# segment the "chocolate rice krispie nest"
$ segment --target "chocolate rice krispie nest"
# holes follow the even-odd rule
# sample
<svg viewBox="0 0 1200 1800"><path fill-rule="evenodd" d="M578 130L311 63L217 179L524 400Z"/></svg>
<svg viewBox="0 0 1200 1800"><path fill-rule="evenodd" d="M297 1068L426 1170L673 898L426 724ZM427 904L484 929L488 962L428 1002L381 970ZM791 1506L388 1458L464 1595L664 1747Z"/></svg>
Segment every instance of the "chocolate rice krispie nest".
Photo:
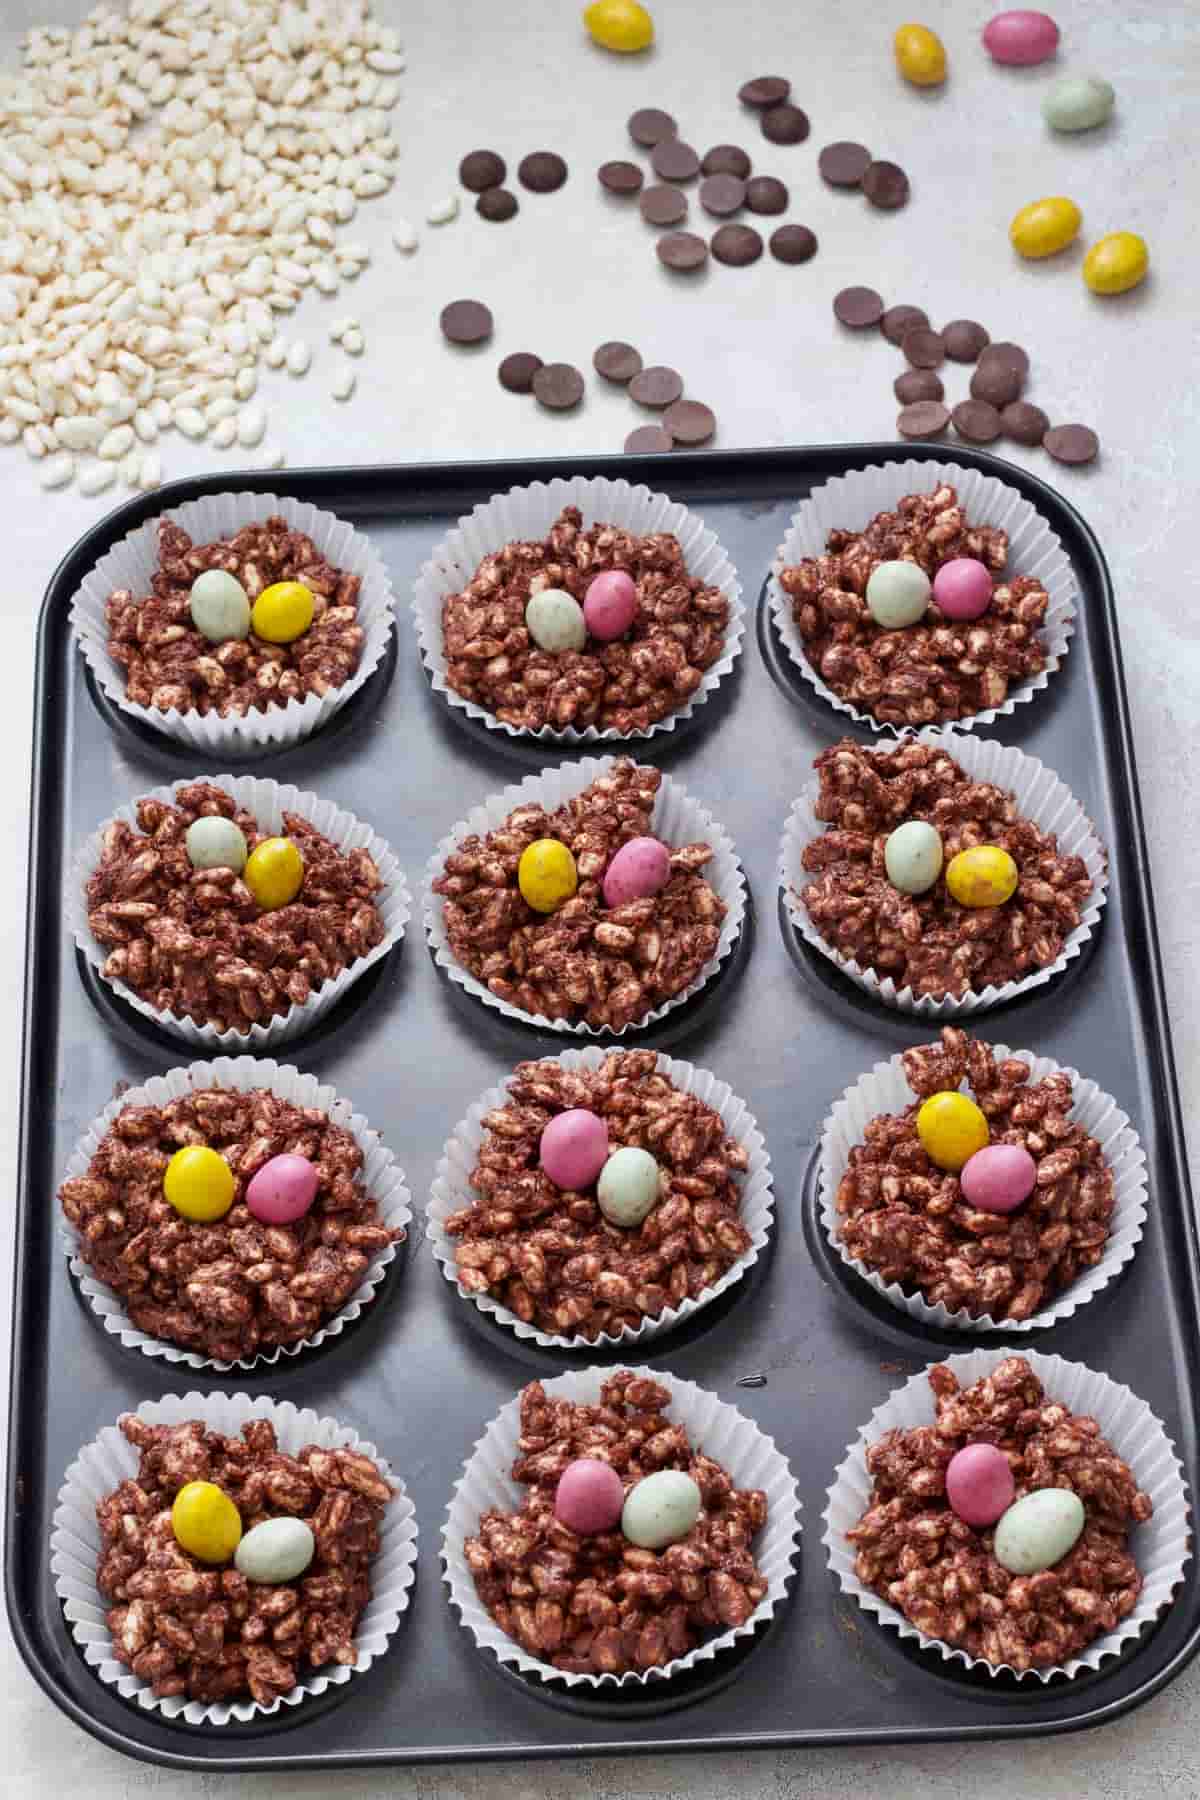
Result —
<svg viewBox="0 0 1200 1800"><path fill-rule="evenodd" d="M565 1069L552 1060L520 1064L508 1083L511 1101L483 1118L486 1134L471 1180L480 1197L445 1220L445 1230L459 1241L455 1254L459 1285L470 1294L489 1293L520 1318L551 1334L593 1338L634 1328L688 1298L696 1299L748 1250L752 1239L738 1219L741 1195L737 1178L750 1166L747 1149L729 1137L716 1110L679 1089L658 1068L654 1051L611 1053L599 1070ZM647 1149L661 1170L659 1203L640 1225L629 1230L609 1223L599 1211L594 1189L567 1193L553 1184L539 1166L540 1137L551 1118L573 1108L587 1108L604 1119L612 1149L627 1145Z"/></svg>
<svg viewBox="0 0 1200 1800"><path fill-rule="evenodd" d="M608 909L603 901L602 878L616 850L633 838L650 835L661 771L622 760L552 814L535 802L519 807L493 832L465 837L445 861L443 874L431 885L443 897L446 934L455 959L495 995L530 1015L584 1022L596 1029L620 1030L690 986L716 951L727 906L701 874L713 851L703 842L670 849L671 878L657 894ZM574 896L550 915L532 910L518 890L518 864L527 845L545 837L565 842L575 858L580 883Z"/></svg>
<svg viewBox="0 0 1200 1800"><path fill-rule="evenodd" d="M689 575L678 540L668 532L640 535L604 522L584 528L580 508L568 505L541 541L509 543L483 560L465 590L446 597L442 614L447 686L507 724L524 731L592 727L624 733L644 730L686 705L723 652L731 605L722 592ZM619 640L603 643L590 637L582 651L551 654L536 647L525 626L525 609L532 594L546 588L564 589L582 604L589 584L598 574L615 570L628 572L637 588L638 611L631 627Z"/></svg>
<svg viewBox="0 0 1200 1800"><path fill-rule="evenodd" d="M939 1044L915 1046L902 1054L905 1075L917 1099L903 1114L878 1116L866 1126L865 1143L853 1147L837 1191L838 1235L849 1254L908 1292L919 1292L929 1304L1012 1322L1029 1319L1103 1256L1114 1208L1114 1180L1098 1142L1070 1118L1073 1101L1072 1079L1064 1070L1031 1082L1029 1064L1014 1056L998 1063L989 1046L954 1027L945 1027ZM988 1121L991 1144L1013 1144L1028 1150L1037 1166L1037 1184L1026 1203L1011 1215L977 1211L963 1199L959 1177L935 1166L920 1143L915 1120L923 1100L936 1093L957 1091L963 1079Z"/></svg>
<svg viewBox="0 0 1200 1800"><path fill-rule="evenodd" d="M405 1235L380 1224L376 1203L361 1184L363 1154L351 1133L316 1108L301 1108L262 1088L248 1091L197 1089L162 1106L130 1106L118 1113L93 1156L87 1174L64 1182L58 1199L79 1236L79 1257L119 1296L132 1323L149 1336L230 1363L304 1340L341 1309L360 1285L373 1257ZM170 1158L183 1146L201 1144L219 1152L235 1174L235 1202L222 1219L202 1224L182 1217L163 1195L163 1177ZM246 1187L265 1162L286 1152L306 1157L319 1176L318 1195L306 1215L288 1226L263 1224L245 1206Z"/></svg>
<svg viewBox="0 0 1200 1800"><path fill-rule="evenodd" d="M373 1460L359 1452L308 1445L293 1457L279 1451L273 1425L263 1418L246 1423L238 1436L223 1436L195 1419L176 1426L151 1425L130 1414L120 1420L121 1433L141 1452L138 1472L96 1504L102 1540L97 1576L99 1592L114 1603L106 1618L115 1657L162 1697L180 1695L205 1703L250 1697L265 1707L292 1690L310 1668L356 1662L355 1630L371 1596L370 1563L380 1544L379 1525L394 1492ZM251 1582L231 1565L213 1567L181 1548L172 1529L171 1507L178 1491L192 1481L214 1482L237 1506L244 1530L281 1515L303 1519L311 1527L317 1548L305 1574L280 1584Z"/></svg>
<svg viewBox="0 0 1200 1800"><path fill-rule="evenodd" d="M814 761L820 780L816 814L831 827L804 847L803 867L813 877L799 892L815 929L838 953L919 996L953 997L1019 979L1056 961L1092 893L1092 880L1081 857L1061 854L1056 837L1019 814L1013 794L993 784L973 780L944 749L909 740L887 749L869 748L848 737L823 751ZM958 851L978 845L994 845L1009 851L1020 873L1016 892L1000 907L967 908L952 898L944 872ZM883 853L891 830L908 819L929 821L940 834L944 851L943 872L930 890L913 896L900 891L888 880Z"/></svg>
<svg viewBox="0 0 1200 1800"><path fill-rule="evenodd" d="M1026 1359L1011 1355L965 1391L947 1365L933 1366L927 1375L935 1398L936 1424L892 1431L866 1449L867 1468L874 1481L870 1504L846 1539L856 1548L855 1575L927 1636L1017 1672L1067 1662L1133 1612L1143 1583L1128 1543L1135 1525L1150 1518L1154 1507L1127 1465L1105 1440L1094 1417L1074 1415L1047 1395ZM1001 1566L992 1553L995 1527L973 1527L953 1513L945 1497L945 1470L958 1450L975 1441L994 1444L1007 1456L1014 1474L1016 1499L1049 1486L1075 1491L1086 1511L1084 1530L1072 1549L1055 1565L1031 1576L1016 1576Z"/></svg>
<svg viewBox="0 0 1200 1800"><path fill-rule="evenodd" d="M982 561L996 578L1004 574L1009 536L999 528L970 524L952 486L944 483L931 493L907 495L893 512L879 512L861 532L834 530L827 535L827 554L782 569L779 576L811 666L831 691L883 724L915 726L959 720L1004 704L1010 687L1043 671L1047 652L1039 635L1050 599L1043 585L1032 576L997 582L988 611L971 622L946 619L934 601L918 624L889 630L875 622L864 599L868 580L880 561L915 561L932 578L945 561L965 557Z"/></svg>
<svg viewBox="0 0 1200 1800"><path fill-rule="evenodd" d="M188 826L201 816L221 815L237 822L251 851L268 833L220 786L199 780L175 790L175 805L148 796L135 803L139 831L123 820L113 821L106 830L100 864L86 883L88 925L97 942L112 949L101 970L106 978L123 982L158 1009L239 1033L305 1002L315 990L382 941L386 930L376 899L384 886L373 858L365 847L343 852L299 815L283 813L282 832L295 842L305 863L302 887L293 902L272 910L261 909L243 880L229 868L194 869L185 842Z"/></svg>
<svg viewBox="0 0 1200 1800"><path fill-rule="evenodd" d="M536 1380L520 1396L520 1451L511 1476L528 1489L516 1512L488 1511L463 1551L480 1599L502 1631L533 1656L563 1671L599 1674L649 1670L690 1653L710 1636L746 1623L769 1588L755 1562L752 1546L767 1517L767 1496L762 1490L737 1490L725 1469L691 1445L684 1428L665 1417L671 1395L662 1385L622 1369L604 1381L599 1405L550 1398ZM637 1548L617 1530L579 1537L554 1517L557 1482L568 1464L579 1458L596 1458L614 1466L626 1489L658 1469L682 1470L692 1477L703 1496L700 1517L685 1538L660 1550Z"/></svg>
<svg viewBox="0 0 1200 1800"><path fill-rule="evenodd" d="M330 565L306 534L292 529L280 515L244 527L234 537L197 546L182 528L167 518L159 524L159 565L152 578L150 594L138 599L129 588L114 590L106 607L109 655L125 669L127 699L147 709L238 716L333 691L346 683L358 668L366 638L357 613L361 578ZM252 604L265 587L283 581L299 581L313 593L314 618L307 630L291 643L272 643L253 635L214 643L192 626L189 604L191 587L199 574L210 569L226 570L240 582Z"/></svg>

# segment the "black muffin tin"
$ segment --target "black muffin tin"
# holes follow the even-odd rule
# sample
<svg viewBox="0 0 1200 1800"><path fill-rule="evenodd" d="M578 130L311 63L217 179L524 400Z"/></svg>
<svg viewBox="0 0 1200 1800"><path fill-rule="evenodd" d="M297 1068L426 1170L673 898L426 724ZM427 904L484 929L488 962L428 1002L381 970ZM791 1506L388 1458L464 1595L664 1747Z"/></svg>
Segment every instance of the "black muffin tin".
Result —
<svg viewBox="0 0 1200 1800"><path fill-rule="evenodd" d="M46 595L39 636L6 1569L11 1626L30 1670L59 1707L106 1744L167 1766L243 1771L471 1759L1052 1734L1098 1723L1141 1704L1176 1675L1200 1643L1200 1592L1194 1560L1171 1608L1126 1654L1073 1681L995 1680L916 1649L839 1593L820 1542L826 1488L846 1446L889 1392L932 1359L981 1342L1052 1349L1128 1383L1162 1418L1189 1474L1196 1470L1197 1254L1110 579L1094 534L1063 497L1023 470L967 448L871 446L405 468L335 469L189 480L121 506L68 553ZM59 1241L55 1193L72 1146L117 1089L192 1058L89 978L65 930L62 885L74 846L123 801L182 774L220 771L101 703L67 627L70 597L93 562L140 521L211 490L276 487L339 513L370 534L392 572L398 605L396 654L322 733L253 766L347 804L392 844L415 892L437 840L481 798L514 779L513 758L538 768L564 759L467 722L429 689L407 604L414 574L459 515L506 487L570 473L620 475L664 490L703 515L737 565L751 618L736 668L691 726L631 747L674 773L732 834L757 904L737 952L703 997L632 1041L660 1044L724 1077L755 1112L773 1158L777 1229L769 1252L731 1294L630 1357L698 1381L755 1419L790 1458L804 1504L804 1531L790 1597L754 1639L673 1683L591 1696L511 1674L478 1650L449 1606L437 1551L450 1488L485 1425L525 1380L575 1363L516 1339L451 1290L423 1239L423 1208L443 1142L472 1101L520 1059L579 1041L513 1026L445 981L426 954L418 907L403 948L362 981L321 1031L273 1053L334 1083L381 1132L406 1169L417 1211L408 1251L358 1325L318 1352L222 1379L126 1351L104 1332L73 1284ZM870 1001L797 941L778 902L775 864L786 813L818 750L848 729L792 669L761 601L761 586L795 504L825 478L896 456L953 461L999 476L1032 500L1059 535L1075 567L1081 599L1077 636L1049 687L990 730L1053 765L1088 811L1111 852L1111 888L1092 950L1064 976L972 1024L979 1032L1048 1054L1095 1077L1131 1115L1149 1158L1149 1217L1143 1241L1123 1275L1053 1331L965 1338L928 1330L880 1302L823 1244L812 1195L812 1152L831 1102L868 1066L932 1030ZM140 1401L191 1389L245 1388L337 1416L375 1442L407 1482L420 1522L419 1569L413 1600L384 1658L327 1697L244 1727L191 1730L124 1702L83 1663L53 1590L48 1543L57 1488L78 1447Z"/></svg>

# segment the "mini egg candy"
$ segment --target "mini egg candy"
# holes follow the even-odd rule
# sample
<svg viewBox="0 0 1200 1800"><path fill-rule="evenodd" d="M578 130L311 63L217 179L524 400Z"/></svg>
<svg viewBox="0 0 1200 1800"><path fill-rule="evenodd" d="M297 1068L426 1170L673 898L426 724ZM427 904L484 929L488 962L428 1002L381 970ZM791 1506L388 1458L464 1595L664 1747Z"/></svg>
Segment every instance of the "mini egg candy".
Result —
<svg viewBox="0 0 1200 1800"><path fill-rule="evenodd" d="M603 1118L586 1108L573 1108L554 1116L543 1130L539 1144L539 1164L549 1180L562 1191L576 1192L587 1189L597 1180L609 1156L608 1128Z"/></svg>
<svg viewBox="0 0 1200 1800"><path fill-rule="evenodd" d="M890 833L884 847L885 866L889 881L898 891L910 895L924 893L936 882L943 864L943 847L939 832L926 821L911 820L902 824Z"/></svg>
<svg viewBox="0 0 1200 1800"><path fill-rule="evenodd" d="M648 48L654 41L654 29L652 17L636 0L595 0L584 10L583 19L588 33L597 45L615 53L636 53Z"/></svg>
<svg viewBox="0 0 1200 1800"><path fill-rule="evenodd" d="M917 86L940 85L946 78L946 54L942 42L930 28L917 22L900 25L895 34L893 44L895 59L899 71L905 79Z"/></svg>
<svg viewBox="0 0 1200 1800"><path fill-rule="evenodd" d="M598 641L609 642L621 637L632 625L638 610L637 590L632 577L624 570L613 570L597 575L589 585L584 601L584 618L588 632Z"/></svg>
<svg viewBox="0 0 1200 1800"><path fill-rule="evenodd" d="M642 1548L661 1549L686 1537L699 1517L702 1501L700 1490L694 1479L682 1471L660 1470L636 1483L625 1499L621 1517L621 1531L630 1542Z"/></svg>
<svg viewBox="0 0 1200 1800"><path fill-rule="evenodd" d="M246 1533L238 1543L234 1560L236 1569L250 1581L262 1584L279 1584L297 1579L309 1566L315 1553L315 1538L311 1528L304 1520L293 1517L278 1517L263 1521Z"/></svg>
<svg viewBox="0 0 1200 1800"><path fill-rule="evenodd" d="M1115 92L1111 84L1097 77L1065 77L1051 88L1042 100L1042 113L1046 122L1052 129L1063 132L1077 132L1094 128L1106 122L1111 115L1115 104Z"/></svg>
<svg viewBox="0 0 1200 1800"><path fill-rule="evenodd" d="M560 588L545 588L532 595L526 606L525 617L526 627L534 643L549 655L583 650L587 635L584 611L572 595Z"/></svg>
<svg viewBox="0 0 1200 1800"><path fill-rule="evenodd" d="M229 1497L215 1484L203 1480L186 1483L176 1494L171 1511L172 1531L179 1546L202 1562L214 1564L226 1562L233 1556L242 1536L242 1522L237 1508Z"/></svg>
<svg viewBox="0 0 1200 1800"><path fill-rule="evenodd" d="M261 841L250 854L244 872L244 880L258 905L265 910L275 910L290 903L300 891L304 878L304 864L300 851L291 839L284 837L273 837Z"/></svg>
<svg viewBox="0 0 1200 1800"><path fill-rule="evenodd" d="M259 594L252 609L251 624L255 635L267 642L278 644L290 643L307 631L312 623L315 611L314 596L308 587L298 581L285 581L270 585Z"/></svg>
<svg viewBox="0 0 1200 1800"><path fill-rule="evenodd" d="M560 1478L555 1493L554 1512L557 1520L577 1535L585 1536L614 1530L621 1519L625 1496L621 1478L610 1464L596 1458L579 1458L567 1465Z"/></svg>
<svg viewBox="0 0 1200 1800"><path fill-rule="evenodd" d="M175 1152L168 1162L163 1178L163 1191L168 1202L182 1217L193 1222L209 1223L222 1218L232 1206L235 1192L235 1179L229 1164L217 1151L202 1145L188 1145Z"/></svg>
<svg viewBox="0 0 1200 1800"><path fill-rule="evenodd" d="M946 1497L954 1513L969 1525L982 1528L995 1524L1014 1501L1015 1483L1011 1467L1003 1452L990 1443L975 1443L966 1446L955 1454L946 1468L945 1481Z"/></svg>
<svg viewBox="0 0 1200 1800"><path fill-rule="evenodd" d="M545 838L533 841L522 854L518 866L518 884L522 897L533 910L546 914L554 912L577 892L578 872L574 858L567 846L556 839Z"/></svg>
<svg viewBox="0 0 1200 1800"><path fill-rule="evenodd" d="M973 909L1003 905L1011 898L1018 885L1019 870L1012 856L1003 848L992 845L982 845L962 851L952 858L946 870L946 885L951 895L959 904Z"/></svg>
<svg viewBox="0 0 1200 1800"><path fill-rule="evenodd" d="M1019 9L1004 12L995 16L984 29L982 36L984 45L993 60L1007 65L1030 66L1041 63L1055 54L1059 41L1059 28L1049 15L1038 11Z"/></svg>
<svg viewBox="0 0 1200 1800"><path fill-rule="evenodd" d="M1014 249L1025 259L1040 259L1056 254L1068 246L1078 234L1082 221L1081 210L1072 200L1064 196L1050 196L1028 204L1015 215L1010 225L1009 236Z"/></svg>
<svg viewBox="0 0 1200 1800"><path fill-rule="evenodd" d="M201 573L192 584L189 599L189 609L193 625L204 637L213 642L245 639L249 633L251 620L251 605L245 590L236 577L226 571L213 569Z"/></svg>
<svg viewBox="0 0 1200 1800"><path fill-rule="evenodd" d="M283 1153L269 1159L254 1175L246 1188L245 1203L249 1211L262 1222L272 1225L285 1225L300 1219L309 1211L316 1198L320 1184L318 1170L308 1158L294 1153Z"/></svg>
<svg viewBox="0 0 1200 1800"><path fill-rule="evenodd" d="M917 1131L920 1142L930 1160L939 1168L957 1174L971 1157L987 1145L990 1135L987 1119L978 1105L965 1094L955 1091L943 1091L927 1098L917 1112Z"/></svg>
<svg viewBox="0 0 1200 1800"><path fill-rule="evenodd" d="M1088 289L1099 295L1116 295L1130 290L1144 280L1149 268L1149 253L1144 239L1131 232L1114 232L1099 240L1089 250L1083 263L1083 277Z"/></svg>
<svg viewBox="0 0 1200 1800"><path fill-rule="evenodd" d="M990 1144L969 1158L960 1173L960 1185L964 1200L976 1210L996 1214L1009 1214L1025 1202L1033 1192L1037 1179L1037 1166L1029 1152L1023 1146L1007 1144Z"/></svg>
<svg viewBox="0 0 1200 1800"><path fill-rule="evenodd" d="M961 557L951 559L942 565L935 575L933 583L933 600L945 617L955 621L969 621L981 617L991 604L993 589L992 576L985 564L975 558Z"/></svg>
<svg viewBox="0 0 1200 1800"><path fill-rule="evenodd" d="M670 853L666 845L656 838L645 836L630 840L616 852L604 876L603 892L606 905L615 908L634 900L651 896L659 892L670 879Z"/></svg>
<svg viewBox="0 0 1200 1800"><path fill-rule="evenodd" d="M220 815L198 817L188 828L185 839L186 851L192 867L198 869L229 868L239 875L244 870L248 856L248 847L244 834L234 821Z"/></svg>
<svg viewBox="0 0 1200 1800"><path fill-rule="evenodd" d="M649 1152L637 1147L626 1146L618 1149L610 1155L601 1171L597 1186L598 1204L603 1215L612 1224L628 1229L639 1226L657 1204L660 1196L660 1174L658 1165Z"/></svg>
<svg viewBox="0 0 1200 1800"><path fill-rule="evenodd" d="M875 622L887 629L900 629L918 622L927 611L932 590L929 578L916 563L898 560L879 563L868 580L866 591L867 606Z"/></svg>
<svg viewBox="0 0 1200 1800"><path fill-rule="evenodd" d="M993 1544L993 1554L1000 1565L1014 1575L1028 1576L1052 1567L1070 1551L1083 1531L1085 1520L1084 1507L1077 1494L1066 1488L1053 1487L1036 1490L1013 1503L1001 1517L996 1527Z"/></svg>

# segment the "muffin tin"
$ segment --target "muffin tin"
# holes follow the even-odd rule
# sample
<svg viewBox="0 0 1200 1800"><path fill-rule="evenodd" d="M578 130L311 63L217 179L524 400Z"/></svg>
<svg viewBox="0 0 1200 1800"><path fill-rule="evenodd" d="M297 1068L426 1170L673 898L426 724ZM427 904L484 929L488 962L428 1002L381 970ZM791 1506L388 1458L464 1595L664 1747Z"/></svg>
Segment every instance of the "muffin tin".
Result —
<svg viewBox="0 0 1200 1800"><path fill-rule="evenodd" d="M647 1363L699 1383L757 1422L792 1462L807 1520L818 1520L844 1447L894 1387L963 1343L888 1306L823 1249L809 1172L824 1118L842 1090L894 1049L933 1036L929 1025L881 1007L797 938L778 899L774 862L784 819L820 748L855 727L795 677L760 596L757 634L691 730L636 743L633 754L667 767L734 837L754 899L735 954L695 1001L621 1043L672 1047L729 1083L754 1112L771 1153L777 1230L751 1276L679 1326L626 1352L554 1353L494 1326L444 1280L423 1233L424 1205L446 1137L474 1099L524 1057L559 1054L563 1041L464 1000L411 933L286 1059L330 1082L373 1122L408 1173L416 1216L409 1244L362 1315L333 1340L262 1371L254 1391L329 1415L376 1443L416 1503L421 1546L413 1600L388 1649L361 1678L271 1719L196 1729L130 1706L97 1680L73 1642L50 1577L50 1520L65 1467L120 1412L190 1385L225 1393L247 1378L179 1372L121 1347L94 1319L59 1250L55 1195L72 1147L121 1082L136 1084L180 1061L177 1047L84 975L65 924L64 884L75 847L122 802L185 774L219 772L98 703L67 623L70 598L94 562L142 520L230 484L218 476L180 483L122 506L70 551L48 591L39 638L6 1571L11 1627L31 1672L64 1712L111 1747L167 1766L240 1771L741 1747L1047 1734L1111 1719L1160 1691L1200 1646L1200 1579L1194 1559L1172 1606L1126 1655L1074 1680L1022 1685L948 1664L883 1628L837 1588L814 1530L803 1535L789 1599L756 1636L655 1692L564 1693L479 1651L446 1601L437 1542L452 1488L476 1439L526 1380L592 1364ZM1195 1470L1200 1278L1110 581L1096 538L1070 504L1025 471L963 448L954 460L1003 479L1038 507L1072 558L1081 600L1073 651L1047 689L987 730L1054 767L1088 811L1110 852L1109 901L1086 954L1047 984L971 1021L974 1029L1086 1070L1127 1110L1148 1156L1149 1218L1136 1258L1084 1308L1052 1330L989 1339L1063 1354L1127 1383L1163 1421L1186 1470ZM622 476L666 489L717 532L753 605L797 502L818 482L880 460L940 460L938 447L874 446L293 473L286 488L368 533L400 597L397 650L325 730L256 762L255 773L317 791L369 820L395 850L411 884L452 823L513 778L502 734L464 731L426 679L403 597L457 517L512 485L569 474ZM564 751L521 744L525 767L555 767ZM237 485L269 493L279 478L246 476Z"/></svg>

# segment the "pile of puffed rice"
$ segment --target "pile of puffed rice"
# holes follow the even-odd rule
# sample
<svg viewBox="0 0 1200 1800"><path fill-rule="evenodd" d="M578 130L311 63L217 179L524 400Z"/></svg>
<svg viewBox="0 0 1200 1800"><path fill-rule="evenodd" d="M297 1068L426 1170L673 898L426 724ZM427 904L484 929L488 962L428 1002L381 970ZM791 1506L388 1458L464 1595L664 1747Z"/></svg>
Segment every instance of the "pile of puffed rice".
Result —
<svg viewBox="0 0 1200 1800"><path fill-rule="evenodd" d="M154 488L163 479L159 435L173 429L222 451L240 445L268 469L283 465L283 448L263 445L268 419L257 393L259 360L301 377L311 365L310 346L280 337L277 326L309 287L331 297L370 260L365 246L337 238L362 201L387 191L399 148L387 125L404 62L396 33L371 22L367 0L131 0L127 8L100 4L78 30L43 28L29 32L22 73L0 73L0 439L40 460L42 485L100 494L120 476L130 488ZM351 357L365 348L357 321L341 318L329 335ZM355 376L349 363L332 379L334 398L349 399Z"/></svg>

